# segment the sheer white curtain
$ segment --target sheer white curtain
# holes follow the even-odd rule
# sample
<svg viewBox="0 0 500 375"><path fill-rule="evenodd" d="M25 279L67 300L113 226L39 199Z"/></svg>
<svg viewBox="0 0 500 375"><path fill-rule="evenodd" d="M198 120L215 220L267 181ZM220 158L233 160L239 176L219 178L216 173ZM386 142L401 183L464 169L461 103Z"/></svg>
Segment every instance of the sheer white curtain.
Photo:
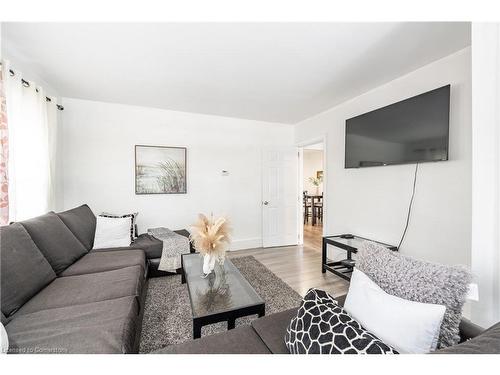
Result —
<svg viewBox="0 0 500 375"><path fill-rule="evenodd" d="M9 160L8 164L9 186L9 221L19 221L45 213L54 208L55 151L57 131L57 111L54 101L48 103L43 89L32 82L27 88L21 81L22 73L16 70L13 76L9 73L10 67L8 61L3 61L2 66L9 127Z"/></svg>

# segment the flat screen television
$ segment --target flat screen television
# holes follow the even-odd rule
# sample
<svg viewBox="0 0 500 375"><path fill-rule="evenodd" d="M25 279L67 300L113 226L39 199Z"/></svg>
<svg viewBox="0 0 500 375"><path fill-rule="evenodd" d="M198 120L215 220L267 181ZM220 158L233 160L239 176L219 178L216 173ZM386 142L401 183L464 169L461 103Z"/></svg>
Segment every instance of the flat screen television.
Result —
<svg viewBox="0 0 500 375"><path fill-rule="evenodd" d="M345 168L354 168L448 160L449 122L450 96L450 84L419 95L361 115L346 120L345 157Z"/></svg>

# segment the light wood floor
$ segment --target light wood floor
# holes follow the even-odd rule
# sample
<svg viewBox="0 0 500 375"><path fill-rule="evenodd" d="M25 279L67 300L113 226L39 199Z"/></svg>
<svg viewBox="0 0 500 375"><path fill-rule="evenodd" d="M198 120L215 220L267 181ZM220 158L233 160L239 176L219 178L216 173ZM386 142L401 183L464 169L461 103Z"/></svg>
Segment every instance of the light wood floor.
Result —
<svg viewBox="0 0 500 375"><path fill-rule="evenodd" d="M344 280L327 271L324 275L321 271L321 241L322 231L321 227L317 227L307 226L304 230L304 246L296 246L269 248L261 248L237 251L229 253L230 258L252 255L302 296L306 293L309 288L316 287L325 290L335 297L346 293L348 288L348 283Z"/></svg>
<svg viewBox="0 0 500 375"><path fill-rule="evenodd" d="M307 223L304 227L304 246L306 246L316 250L321 251L322 245L322 239L323 233L322 235L323 227L318 225L313 226Z"/></svg>

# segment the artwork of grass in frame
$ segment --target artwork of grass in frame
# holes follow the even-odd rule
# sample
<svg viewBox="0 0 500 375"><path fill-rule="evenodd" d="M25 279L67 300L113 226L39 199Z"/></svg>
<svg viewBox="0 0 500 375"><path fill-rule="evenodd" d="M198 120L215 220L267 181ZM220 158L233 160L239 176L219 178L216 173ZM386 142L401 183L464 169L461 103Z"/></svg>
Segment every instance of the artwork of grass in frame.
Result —
<svg viewBox="0 0 500 375"><path fill-rule="evenodd" d="M135 145L135 188L136 194L186 194L186 148L178 147L148 146L139 145Z"/></svg>

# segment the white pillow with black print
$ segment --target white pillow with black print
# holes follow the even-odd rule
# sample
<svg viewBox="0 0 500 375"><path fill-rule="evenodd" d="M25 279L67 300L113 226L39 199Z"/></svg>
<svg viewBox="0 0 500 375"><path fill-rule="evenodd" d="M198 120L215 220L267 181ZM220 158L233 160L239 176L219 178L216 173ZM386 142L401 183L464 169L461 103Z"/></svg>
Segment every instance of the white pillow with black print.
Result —
<svg viewBox="0 0 500 375"><path fill-rule="evenodd" d="M297 312L297 316L292 319L287 329L285 337L285 343L291 354L398 354L395 350L383 342L374 335L366 330L341 307L334 298L324 291L317 289L310 289L305 296Z"/></svg>
<svg viewBox="0 0 500 375"><path fill-rule="evenodd" d="M421 354L430 352L436 349L442 323L446 308L442 305L411 301L389 294L384 291L366 275L354 267L349 289L344 306L345 310L367 329L385 342L393 347L401 353L410 353Z"/></svg>
<svg viewBox="0 0 500 375"><path fill-rule="evenodd" d="M123 218L130 217L132 218L132 222L130 230L131 242L135 241L134 240L138 235L136 231L136 223L137 217L139 213L138 212L134 213L126 214L115 214L106 212L102 212L99 216L111 218Z"/></svg>
<svg viewBox="0 0 500 375"><path fill-rule="evenodd" d="M117 247L128 247L131 243L130 228L132 221L132 217L118 218L110 218L101 216L97 216L96 229L94 241L94 249L110 248Z"/></svg>

